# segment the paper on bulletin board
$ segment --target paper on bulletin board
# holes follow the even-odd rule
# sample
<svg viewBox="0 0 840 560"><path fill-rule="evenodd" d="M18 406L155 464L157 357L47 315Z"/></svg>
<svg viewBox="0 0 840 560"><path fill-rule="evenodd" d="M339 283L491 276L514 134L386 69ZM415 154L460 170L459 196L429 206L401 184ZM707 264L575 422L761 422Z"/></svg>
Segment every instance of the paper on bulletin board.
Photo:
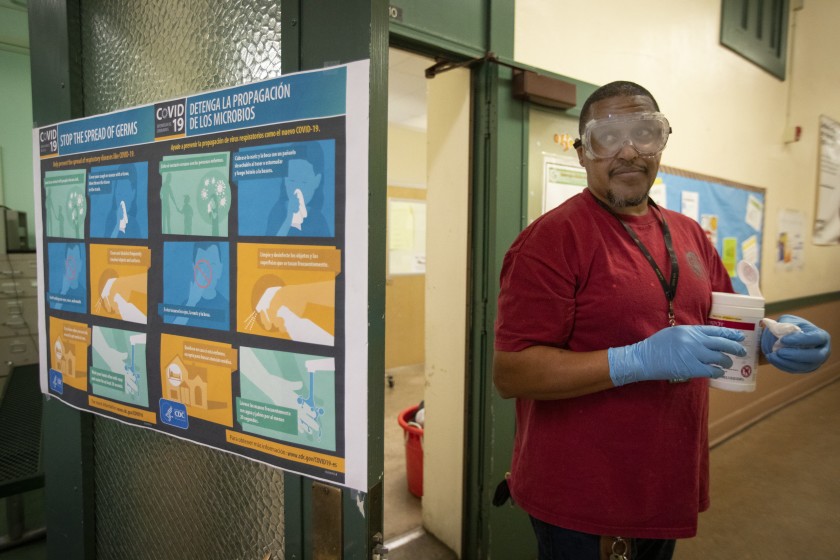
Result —
<svg viewBox="0 0 840 560"><path fill-rule="evenodd" d="M668 208L667 201L667 186L660 176L657 176L647 195L656 203L656 204L662 208Z"/></svg>
<svg viewBox="0 0 840 560"><path fill-rule="evenodd" d="M824 115L820 115L820 140L819 171L818 175L819 187L813 235L813 243L820 245L831 245L840 244L840 123Z"/></svg>
<svg viewBox="0 0 840 560"><path fill-rule="evenodd" d="M757 236L754 235L749 237L741 242L741 259L757 266L758 260L758 241Z"/></svg>
<svg viewBox="0 0 840 560"><path fill-rule="evenodd" d="M764 210L764 203L754 194L750 193L747 198L747 204L744 222L757 232L760 232L762 228L762 221Z"/></svg>
<svg viewBox="0 0 840 560"><path fill-rule="evenodd" d="M712 244L717 247L718 245L719 217L715 214L702 214L701 216L700 223L707 237Z"/></svg>
<svg viewBox="0 0 840 560"><path fill-rule="evenodd" d="M699 193L692 191L683 191L681 198L681 213L699 223Z"/></svg>

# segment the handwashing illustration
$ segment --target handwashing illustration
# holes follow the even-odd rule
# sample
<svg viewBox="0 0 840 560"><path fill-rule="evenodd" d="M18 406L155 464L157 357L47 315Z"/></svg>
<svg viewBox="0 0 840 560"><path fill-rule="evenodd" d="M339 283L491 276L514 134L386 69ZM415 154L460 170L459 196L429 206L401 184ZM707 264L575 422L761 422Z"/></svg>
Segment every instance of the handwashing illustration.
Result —
<svg viewBox="0 0 840 560"><path fill-rule="evenodd" d="M146 357L147 334L95 326L92 330L92 361L90 371L90 380L94 394L123 402L144 406L148 406L148 397Z"/></svg>
<svg viewBox="0 0 840 560"><path fill-rule="evenodd" d="M240 352L240 370L242 377L242 396L238 401L238 417L245 430L278 439L313 445L327 449L333 449L335 437L335 359L309 355L304 355L249 348L242 348Z"/></svg>
<svg viewBox="0 0 840 560"><path fill-rule="evenodd" d="M316 405L315 396L315 372L335 372L335 362L333 358L311 359L305 362L306 369L309 376L309 396L305 398L299 395L297 399L297 404L303 407L307 414L313 417L315 422L318 426L318 439L320 439L320 425L317 419L325 414L325 408ZM312 433L310 423L304 426L308 433Z"/></svg>
<svg viewBox="0 0 840 560"><path fill-rule="evenodd" d="M138 394L139 390L138 384L140 377L140 373L137 368L136 355L136 349L138 345L142 345L143 352L145 351L146 339L146 333L131 335L129 339L130 347L130 361L126 363L125 367L126 373L126 393L133 396Z"/></svg>

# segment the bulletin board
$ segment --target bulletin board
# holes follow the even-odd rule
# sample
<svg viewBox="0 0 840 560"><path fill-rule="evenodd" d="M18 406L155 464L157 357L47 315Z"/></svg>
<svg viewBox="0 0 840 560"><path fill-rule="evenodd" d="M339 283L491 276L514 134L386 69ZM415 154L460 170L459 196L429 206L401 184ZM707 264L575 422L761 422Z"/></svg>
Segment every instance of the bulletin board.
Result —
<svg viewBox="0 0 840 560"><path fill-rule="evenodd" d="M735 292L747 294L746 286L737 278L736 265L741 260L749 261L761 270L762 239L766 191L763 189L661 165L659 174L650 195L661 205L692 218L701 225L718 252L731 278Z"/></svg>

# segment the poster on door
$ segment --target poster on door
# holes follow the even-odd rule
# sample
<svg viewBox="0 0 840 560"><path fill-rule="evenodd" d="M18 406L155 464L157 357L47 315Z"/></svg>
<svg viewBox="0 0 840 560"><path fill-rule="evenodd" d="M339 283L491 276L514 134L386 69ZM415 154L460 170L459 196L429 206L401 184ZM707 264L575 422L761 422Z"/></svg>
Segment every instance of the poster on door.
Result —
<svg viewBox="0 0 840 560"><path fill-rule="evenodd" d="M222 450L295 473L367 492L367 255L369 62L361 61L69 121L34 130L33 139L38 263L41 391L77 409Z"/></svg>

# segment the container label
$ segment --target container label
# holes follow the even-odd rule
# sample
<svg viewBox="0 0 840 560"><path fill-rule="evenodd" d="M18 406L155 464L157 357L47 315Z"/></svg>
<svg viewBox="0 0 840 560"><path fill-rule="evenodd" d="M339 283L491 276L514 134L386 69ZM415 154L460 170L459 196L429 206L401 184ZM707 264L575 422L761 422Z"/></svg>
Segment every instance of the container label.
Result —
<svg viewBox="0 0 840 560"><path fill-rule="evenodd" d="M754 331L758 325L753 322L741 322L733 318L719 317L710 317L707 324L745 331Z"/></svg>
<svg viewBox="0 0 840 560"><path fill-rule="evenodd" d="M759 324L728 321L710 318L708 322L712 325L736 329L741 331L745 337L741 344L747 349L747 355L743 357L731 356L733 363L731 367L726 369L722 377L712 380L712 386L724 389L737 385L743 387L741 390L753 390L756 380L760 336L762 330Z"/></svg>

